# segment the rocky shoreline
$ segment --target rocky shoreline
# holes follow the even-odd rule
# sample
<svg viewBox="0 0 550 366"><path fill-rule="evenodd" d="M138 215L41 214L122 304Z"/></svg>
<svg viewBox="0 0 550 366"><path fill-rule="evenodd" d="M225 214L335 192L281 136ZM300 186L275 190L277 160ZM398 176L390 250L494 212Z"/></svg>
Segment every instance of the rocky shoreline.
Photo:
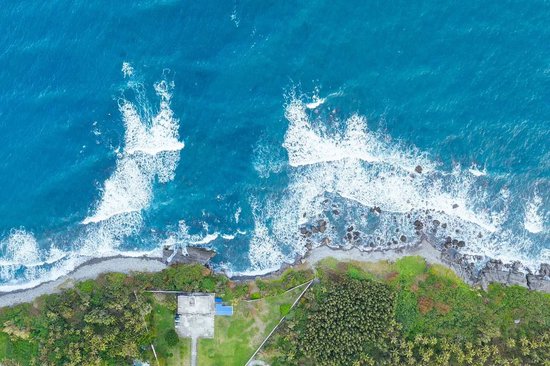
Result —
<svg viewBox="0 0 550 366"><path fill-rule="evenodd" d="M475 265L469 260L468 256L460 254L454 248L446 248L441 251L441 258L445 264L455 271L464 281L470 285L474 286L478 285L486 289L490 283L501 283L507 285L518 285L532 290L550 293L550 265L545 263L541 264L538 273L533 273L519 261L509 264L505 264L498 260L489 260L481 269L477 269Z"/></svg>
<svg viewBox="0 0 550 366"><path fill-rule="evenodd" d="M362 253L374 253L381 252L386 253L385 259L402 256L402 252L410 255L420 255L426 257L426 253L418 253L420 248L431 248L430 252L431 260L444 265L451 269L470 286L479 286L487 290L489 283L501 283L507 285L518 285L532 290L550 293L550 264L546 263L541 264L538 270L534 273L519 261L507 264L495 259L488 259L481 256L465 255L458 251L467 244L463 241L447 236L442 240L436 240L433 235L439 228L446 229L447 225L427 215L427 222L409 217L417 238L409 238L402 234L397 238L388 243L389 247L373 247L360 245L362 233L351 225L347 227L346 232L342 240L343 246L334 245L328 237L321 235L327 230L328 222L324 219L318 219L312 224L307 224L299 228L301 236L305 239L307 251L304 255L295 259L294 264L307 259L310 252L319 248L312 239L316 236L321 247L327 247L334 251L346 251L356 249ZM382 210L378 207L373 207L370 211L374 214L381 214ZM336 205L333 209L335 214L340 214ZM369 256L360 260L370 260ZM482 261L487 261L482 265Z"/></svg>
<svg viewBox="0 0 550 366"><path fill-rule="evenodd" d="M370 250L361 250L358 246L335 247L324 244L309 248L304 255L298 255L292 263L285 263L277 270L262 275L240 276L229 276L235 281L243 281L259 278L269 278L276 277L290 267L301 265L313 266L322 259L332 257L344 261L360 261L375 262L383 260L394 261L402 257L418 255L426 259L427 263L434 263L443 265L451 269L463 280L471 286L478 286L486 289L490 283L501 283L505 285L518 285L536 291L550 293L550 264L541 264L539 272L533 273L519 262L504 264L497 260L490 260L481 269L474 265L474 257L461 254L453 247L439 249L423 239L421 242L413 246L403 243L396 247L385 250L379 248ZM211 258L215 255L214 251L203 248L188 247L187 251L164 249L163 258L153 257L128 257L120 256L105 258L94 258L82 264L70 273L53 281L42 283L35 287L6 292L0 292L0 307L11 306L25 302L30 302L41 295L53 293L58 293L64 289L72 287L76 282L88 279L94 279L102 273L111 272L156 272L175 264L184 263L197 263L208 266Z"/></svg>

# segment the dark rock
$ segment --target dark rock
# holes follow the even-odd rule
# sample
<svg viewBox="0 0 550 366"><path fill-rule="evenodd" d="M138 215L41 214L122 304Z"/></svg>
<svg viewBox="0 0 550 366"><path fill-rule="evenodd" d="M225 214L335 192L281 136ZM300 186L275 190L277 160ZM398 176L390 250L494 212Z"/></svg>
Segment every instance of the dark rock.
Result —
<svg viewBox="0 0 550 366"><path fill-rule="evenodd" d="M349 226L347 229L348 232L352 232L354 229L354 227L353 226Z"/></svg>
<svg viewBox="0 0 550 366"><path fill-rule="evenodd" d="M401 242L406 242L407 238L405 235L401 235L400 238Z"/></svg>
<svg viewBox="0 0 550 366"><path fill-rule="evenodd" d="M353 239L356 240L360 237L360 232L358 231L354 231L353 234Z"/></svg>
<svg viewBox="0 0 550 366"><path fill-rule="evenodd" d="M350 241L352 240L352 235L349 231L346 235L347 240Z"/></svg>
<svg viewBox="0 0 550 366"><path fill-rule="evenodd" d="M209 262L212 257L216 255L215 251L204 248L198 247L189 247L185 248L185 252L181 248L177 248L175 254L173 249L166 247L163 250L163 259L166 263L173 264L177 264L181 263L185 264L194 263L199 263L205 265Z"/></svg>
<svg viewBox="0 0 550 366"><path fill-rule="evenodd" d="M307 217L306 216L306 213L303 213L303 218Z"/></svg>
<svg viewBox="0 0 550 366"><path fill-rule="evenodd" d="M437 227L440 225L440 221L436 219L437 220L433 220L433 224L436 228Z"/></svg>
<svg viewBox="0 0 550 366"><path fill-rule="evenodd" d="M371 212L375 212L379 214L383 213L382 212L381 208L377 206L373 206L375 207L371 208Z"/></svg>
<svg viewBox="0 0 550 366"><path fill-rule="evenodd" d="M477 237L480 238L484 237L483 236L481 232L479 233L478 233Z"/></svg>
<svg viewBox="0 0 550 366"><path fill-rule="evenodd" d="M325 225L319 227L319 231L320 233L324 233L326 230L327 226Z"/></svg>
<svg viewBox="0 0 550 366"><path fill-rule="evenodd" d="M315 234L319 232L319 228L317 226L313 226L311 231L314 235Z"/></svg>
<svg viewBox="0 0 550 366"><path fill-rule="evenodd" d="M300 232L302 235L306 235L308 232L307 228L305 227L300 227Z"/></svg>
<svg viewBox="0 0 550 366"><path fill-rule="evenodd" d="M421 174L423 170L421 166L419 165L418 164L415 168L415 172L419 173L420 174Z"/></svg>
<svg viewBox="0 0 550 366"><path fill-rule="evenodd" d="M331 239L327 237L326 237L322 239L321 244L324 245L329 245L331 243Z"/></svg>
<svg viewBox="0 0 550 366"><path fill-rule="evenodd" d="M455 209L459 207L459 205L455 203L455 204L452 205L452 208Z"/></svg>
<svg viewBox="0 0 550 366"><path fill-rule="evenodd" d="M442 223L441 226L444 230L445 229L447 228L447 224L446 223Z"/></svg>
<svg viewBox="0 0 550 366"><path fill-rule="evenodd" d="M465 246L465 242L461 240L462 241L458 241L457 246L461 248Z"/></svg>
<svg viewBox="0 0 550 366"><path fill-rule="evenodd" d="M418 229L422 229L423 227L423 223L419 220L415 220L414 222L414 226Z"/></svg>
<svg viewBox="0 0 550 366"><path fill-rule="evenodd" d="M335 209L331 211L333 212L332 213L335 215L339 215L340 214L339 210Z"/></svg>

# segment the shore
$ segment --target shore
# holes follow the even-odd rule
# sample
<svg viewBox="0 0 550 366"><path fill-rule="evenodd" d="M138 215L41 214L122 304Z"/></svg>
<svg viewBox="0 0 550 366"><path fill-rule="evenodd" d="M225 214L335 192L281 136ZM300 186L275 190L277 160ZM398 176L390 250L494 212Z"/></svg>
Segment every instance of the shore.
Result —
<svg viewBox="0 0 550 366"><path fill-rule="evenodd" d="M417 246L399 250L377 251L362 251L355 247L347 250L343 249L337 249L326 246L317 247L310 250L301 261L312 266L327 257L332 257L340 261L362 261L366 262L389 261L393 262L403 257L410 256L422 256L428 263L435 264L440 264L449 267L441 258L441 253L427 242L423 242Z"/></svg>
<svg viewBox="0 0 550 366"><path fill-rule="evenodd" d="M395 250L386 250L362 251L355 247L348 249L333 248L326 246L322 246L310 249L304 257L298 257L294 263L283 265L280 270L260 276L241 276L233 277L234 280L245 280L260 277L273 277L283 272L286 268L299 264L305 264L312 267L325 258L332 257L340 261L362 261L367 262L388 261L392 262L407 256L422 256L429 264L439 264L451 269L468 284L474 286L480 286L486 289L490 283L495 282L511 285L519 285L534 290L550 293L550 272L546 273L550 269L548 265L541 266L541 274L533 274L520 271L517 264L504 265L498 261L489 261L482 270L477 269L462 256L451 250L440 251L425 240L418 245ZM114 257L92 259L84 263L68 274L53 281L43 283L33 288L0 293L0 307L13 306L21 303L30 302L40 296L47 294L58 293L73 286L77 282L89 279L95 279L101 274L111 272L125 273L138 272L155 272L160 271L168 267L163 258L149 257L130 257L118 256ZM183 258L185 263L202 261L195 259L201 256L195 253L192 260L187 257Z"/></svg>
<svg viewBox="0 0 550 366"><path fill-rule="evenodd" d="M116 256L118 257L96 258L84 263L68 274L61 277L53 281L43 283L37 286L32 288L0 293L0 307L13 306L22 303L31 302L36 298L46 294L58 293L73 286L78 282L90 279L95 279L101 274L111 272L127 273L136 272L156 272L164 269L168 266L162 262L162 258L144 257L130 257Z"/></svg>

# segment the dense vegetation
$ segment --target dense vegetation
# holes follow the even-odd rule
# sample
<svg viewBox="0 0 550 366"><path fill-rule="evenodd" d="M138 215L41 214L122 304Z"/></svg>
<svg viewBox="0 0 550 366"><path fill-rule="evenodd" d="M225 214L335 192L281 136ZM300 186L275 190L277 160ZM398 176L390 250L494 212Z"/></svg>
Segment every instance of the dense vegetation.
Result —
<svg viewBox="0 0 550 366"><path fill-rule="evenodd" d="M467 286L449 270L440 266L427 266L423 258L407 257L393 263L343 263L327 258L316 270L317 281L294 309L290 305L302 289L288 290L314 277L312 270L291 269L276 278L236 283L199 265L176 266L154 274L107 274L93 281L85 281L60 294L44 296L34 302L0 310L0 360L3 365L124 365L138 359L157 364L150 347L154 344L160 365L185 364L189 359L190 342L178 338L173 329L173 318L177 303L174 296L160 296L144 291L150 289L214 292L235 305L235 315L230 318L216 318L216 339L199 341L199 365L242 365L282 316L288 316L263 349L260 358L275 365L550 365L550 295L494 284L487 292Z"/></svg>
<svg viewBox="0 0 550 366"><path fill-rule="evenodd" d="M145 291L151 289L215 292L227 301L250 298L252 294L261 297L279 294L311 278L312 271L288 270L275 280L262 280L259 287L253 281L236 283L199 265L182 265L171 267L159 273L128 276L123 274L107 274L93 281L85 281L62 293L44 296L34 302L0 310L0 361L5 365L117 365L132 364L135 359L154 361L151 344L155 345L160 360L176 357L173 353L180 341L173 328L173 319L176 307L175 296L161 298Z"/></svg>
<svg viewBox="0 0 550 366"><path fill-rule="evenodd" d="M441 266L427 266L423 259L416 257L407 257L394 264L338 263L332 260L325 261L317 271L321 281L313 287L270 341L262 355L274 365L550 365L550 296L517 287L505 287L494 283L487 292L468 287L451 272Z"/></svg>

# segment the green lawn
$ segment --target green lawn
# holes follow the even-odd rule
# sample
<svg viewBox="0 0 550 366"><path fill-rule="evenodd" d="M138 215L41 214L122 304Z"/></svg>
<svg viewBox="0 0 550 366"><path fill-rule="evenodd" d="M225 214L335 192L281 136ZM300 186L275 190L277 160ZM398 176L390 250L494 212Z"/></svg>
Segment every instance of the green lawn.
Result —
<svg viewBox="0 0 550 366"><path fill-rule="evenodd" d="M198 365L203 366L228 366L233 365L240 366L244 365L251 355L282 317L281 313L285 313L304 288L300 287L287 293L251 302L241 301L234 306L234 315L230 317L216 317L215 324L215 339L200 339L198 347Z"/></svg>
<svg viewBox="0 0 550 366"><path fill-rule="evenodd" d="M169 305L162 302L156 302L153 311L153 320L154 328L153 332L154 336L153 343L161 366L172 366L186 366L190 364L190 350L191 344L190 339L180 339L177 345L173 346L170 346L165 339L165 335L168 330L174 329L174 319L175 309L172 309Z"/></svg>

